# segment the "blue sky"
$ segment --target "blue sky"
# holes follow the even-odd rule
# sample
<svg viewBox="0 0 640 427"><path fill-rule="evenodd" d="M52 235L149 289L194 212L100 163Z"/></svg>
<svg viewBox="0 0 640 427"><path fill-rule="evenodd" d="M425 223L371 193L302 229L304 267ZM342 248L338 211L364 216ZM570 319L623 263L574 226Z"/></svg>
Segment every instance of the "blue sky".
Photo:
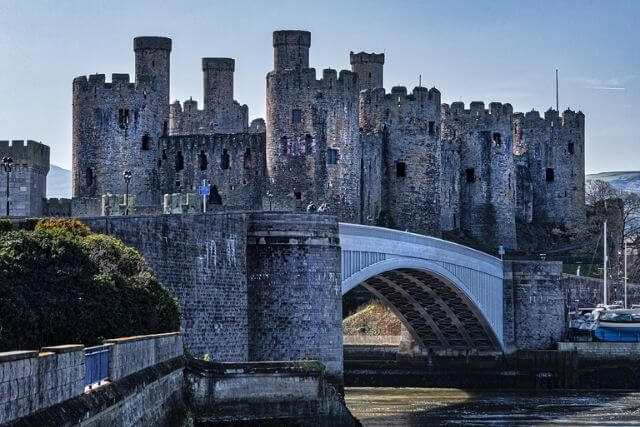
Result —
<svg viewBox="0 0 640 427"><path fill-rule="evenodd" d="M272 67L271 31L278 29L305 29L312 32L311 63L320 77L322 68L349 69L348 52L364 50L386 53L385 84L388 90L395 85L415 86L421 73L423 85L436 86L442 93L443 102L463 101L510 102L517 111L545 110L555 104L554 69L560 69L560 108L580 109L586 114L587 173L612 170L640 170L640 29L640 1L628 0L504 1L500 0L414 1L230 1L52 1L0 0L0 139L37 139L51 146L53 163L69 168L71 163L71 83L74 76L97 73L133 72L132 38L139 35L161 35L173 38L171 99L202 98L200 58L206 56L228 56L236 58L235 88L236 100L249 105L250 119L265 115L265 75Z"/></svg>

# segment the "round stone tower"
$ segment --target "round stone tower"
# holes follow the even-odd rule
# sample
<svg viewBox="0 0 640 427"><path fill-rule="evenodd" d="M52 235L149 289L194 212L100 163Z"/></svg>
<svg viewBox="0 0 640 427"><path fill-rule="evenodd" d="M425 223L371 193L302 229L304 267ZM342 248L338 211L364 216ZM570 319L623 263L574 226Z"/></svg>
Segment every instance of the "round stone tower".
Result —
<svg viewBox="0 0 640 427"><path fill-rule="evenodd" d="M249 361L294 360L318 360L325 364L327 377L339 387L342 383L342 303L338 225L335 217L317 214L289 214L278 212L252 213L248 232L247 251L249 326Z"/></svg>
<svg viewBox="0 0 640 427"><path fill-rule="evenodd" d="M204 110L217 110L223 108L227 105L233 103L233 92L235 61L231 58L202 58Z"/></svg>
<svg viewBox="0 0 640 427"><path fill-rule="evenodd" d="M273 34L274 60L274 70L277 71L288 69L302 69L309 68L309 51L311 38L311 34L307 31L291 30L275 31Z"/></svg>
<svg viewBox="0 0 640 427"><path fill-rule="evenodd" d="M352 67L352 71L358 75L359 86L360 90L380 88L384 87L383 84L383 69L385 57L384 54L368 53L362 52L358 53L350 52L350 63Z"/></svg>
<svg viewBox="0 0 640 427"><path fill-rule="evenodd" d="M133 176L129 188L132 203L139 205L157 204L161 203L158 187L158 180L156 167L159 138L166 133L169 119L169 92L171 39L162 37L139 37L134 39L135 63L135 82L130 82L129 74L113 74L111 83L107 83L104 74L77 77L73 83L73 122L72 126L73 140L73 197L99 197L106 193L121 194L125 193L125 183L121 174L126 170L131 170Z"/></svg>

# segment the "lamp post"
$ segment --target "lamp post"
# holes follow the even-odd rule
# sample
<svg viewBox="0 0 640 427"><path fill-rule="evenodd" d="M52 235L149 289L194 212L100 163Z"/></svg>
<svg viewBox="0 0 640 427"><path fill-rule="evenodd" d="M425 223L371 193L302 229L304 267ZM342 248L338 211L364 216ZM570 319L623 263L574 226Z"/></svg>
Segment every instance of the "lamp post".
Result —
<svg viewBox="0 0 640 427"><path fill-rule="evenodd" d="M273 195L270 191L266 193L269 201L269 211L273 210L272 209L272 201Z"/></svg>
<svg viewBox="0 0 640 427"><path fill-rule="evenodd" d="M132 174L130 170L125 170L123 173L123 177L125 181L126 185L125 200L125 215L129 215L129 184L132 177Z"/></svg>
<svg viewBox="0 0 640 427"><path fill-rule="evenodd" d="M10 192L9 185L9 179L11 171L12 171L13 161L11 157L4 157L2 160L4 170L6 173L6 216L8 217L10 213L9 190Z"/></svg>

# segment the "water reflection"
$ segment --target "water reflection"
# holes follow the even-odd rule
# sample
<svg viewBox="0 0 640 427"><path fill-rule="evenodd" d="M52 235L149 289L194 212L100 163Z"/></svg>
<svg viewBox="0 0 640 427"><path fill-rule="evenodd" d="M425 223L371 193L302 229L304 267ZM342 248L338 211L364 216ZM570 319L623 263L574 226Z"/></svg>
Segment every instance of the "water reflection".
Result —
<svg viewBox="0 0 640 427"><path fill-rule="evenodd" d="M552 391L538 392L504 391L468 391L456 389L416 388L367 388L354 387L346 389L346 403L354 415L366 426L488 425L522 426L537 425L640 425L640 392L583 391L557 392Z"/></svg>

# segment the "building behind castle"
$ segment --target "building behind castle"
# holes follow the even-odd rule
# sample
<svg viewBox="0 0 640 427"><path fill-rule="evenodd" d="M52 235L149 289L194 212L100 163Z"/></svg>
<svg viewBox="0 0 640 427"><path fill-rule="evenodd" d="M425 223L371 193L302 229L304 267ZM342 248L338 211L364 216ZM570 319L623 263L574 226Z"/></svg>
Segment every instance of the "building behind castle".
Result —
<svg viewBox="0 0 640 427"><path fill-rule="evenodd" d="M387 92L383 85L384 54L350 52L351 70L323 69L320 80L308 61L312 35L305 31L277 31L273 33L274 67L266 76L266 119L249 120L248 107L234 100L234 60L229 58L202 58L204 107L192 100L169 102L171 39L160 37L134 38L135 81L126 74L113 74L109 84L103 74L77 77L73 82L73 216L117 214L124 212L124 170L132 171L127 209L134 214L202 211L204 205L197 189L205 183L211 190L206 198L206 210L264 209L302 211L312 204L338 216L341 221L384 226L435 236L456 229L488 246L517 248L516 222L551 222L570 228L585 222L584 189L584 114L567 110L560 116L558 111L514 113L511 104L472 102L467 109L463 103L442 104L437 88L397 86Z"/></svg>

